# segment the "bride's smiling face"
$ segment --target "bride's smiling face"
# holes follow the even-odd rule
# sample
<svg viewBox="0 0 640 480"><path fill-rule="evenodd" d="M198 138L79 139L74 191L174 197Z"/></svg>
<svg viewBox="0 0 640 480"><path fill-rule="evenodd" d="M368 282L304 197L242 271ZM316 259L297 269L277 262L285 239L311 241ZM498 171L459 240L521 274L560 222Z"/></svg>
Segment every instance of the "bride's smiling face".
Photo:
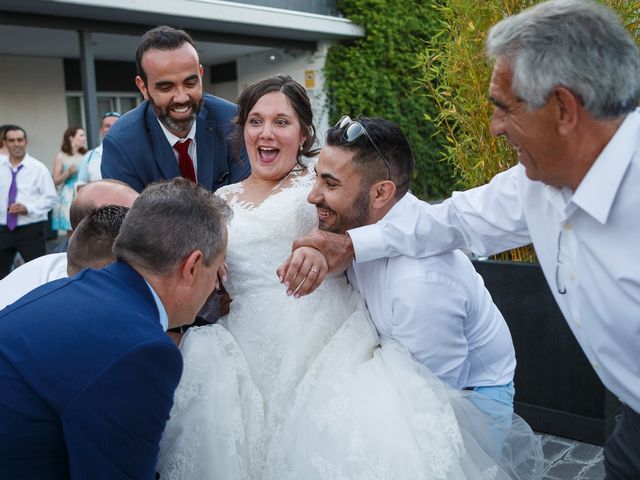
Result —
<svg viewBox="0 0 640 480"><path fill-rule="evenodd" d="M263 180L269 180L278 181L288 174L291 169L295 167L301 147L305 140L299 120L287 97L282 92L271 92L261 97L249 112L244 128L244 139L251 166L251 176Z"/></svg>

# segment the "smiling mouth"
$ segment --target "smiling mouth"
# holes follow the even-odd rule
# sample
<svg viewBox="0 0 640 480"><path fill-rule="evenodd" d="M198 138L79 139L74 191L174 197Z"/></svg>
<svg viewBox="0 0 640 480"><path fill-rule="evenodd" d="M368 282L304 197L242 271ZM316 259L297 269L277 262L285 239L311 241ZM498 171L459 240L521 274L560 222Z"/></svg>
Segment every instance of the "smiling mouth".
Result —
<svg viewBox="0 0 640 480"><path fill-rule="evenodd" d="M317 209L317 213L320 221L325 221L329 219L331 217L335 215L335 212L329 209L324 208L320 207L316 207Z"/></svg>
<svg viewBox="0 0 640 480"><path fill-rule="evenodd" d="M258 151L260 159L264 162L272 162L277 156L280 150L274 147L258 147Z"/></svg>
<svg viewBox="0 0 640 480"><path fill-rule="evenodd" d="M190 112L191 108L191 104L181 106L177 107L173 107L171 108L171 112L176 115L181 116L187 115Z"/></svg>

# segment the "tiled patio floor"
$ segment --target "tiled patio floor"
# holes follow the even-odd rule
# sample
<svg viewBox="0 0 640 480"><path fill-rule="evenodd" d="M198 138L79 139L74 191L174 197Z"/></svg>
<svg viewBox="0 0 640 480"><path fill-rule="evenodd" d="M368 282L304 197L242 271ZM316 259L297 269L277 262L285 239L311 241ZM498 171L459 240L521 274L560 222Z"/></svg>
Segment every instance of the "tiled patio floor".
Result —
<svg viewBox="0 0 640 480"><path fill-rule="evenodd" d="M551 435L542 434L542 446L545 458L544 480L604 480L603 458L602 447Z"/></svg>

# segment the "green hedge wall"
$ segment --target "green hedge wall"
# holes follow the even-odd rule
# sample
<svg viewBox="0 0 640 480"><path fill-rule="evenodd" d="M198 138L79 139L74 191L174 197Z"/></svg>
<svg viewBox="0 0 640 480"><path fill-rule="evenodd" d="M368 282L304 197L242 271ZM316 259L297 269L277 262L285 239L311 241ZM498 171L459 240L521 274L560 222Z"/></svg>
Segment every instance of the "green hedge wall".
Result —
<svg viewBox="0 0 640 480"><path fill-rule="evenodd" d="M416 160L416 169L412 185L412 192L423 199L448 197L455 185L453 167L443 160L442 149L446 141L441 134L436 134L433 124L425 119L425 114L436 117L436 110L425 89L418 82L421 73L418 67L419 55L424 51L426 43L438 27L438 12L434 6L439 2L432 0L338 0L338 8L348 18L366 29L366 36L355 41L332 46L329 51L324 71L329 104L330 122L334 123L343 115L357 116L361 115L383 117L398 124L409 138Z"/></svg>

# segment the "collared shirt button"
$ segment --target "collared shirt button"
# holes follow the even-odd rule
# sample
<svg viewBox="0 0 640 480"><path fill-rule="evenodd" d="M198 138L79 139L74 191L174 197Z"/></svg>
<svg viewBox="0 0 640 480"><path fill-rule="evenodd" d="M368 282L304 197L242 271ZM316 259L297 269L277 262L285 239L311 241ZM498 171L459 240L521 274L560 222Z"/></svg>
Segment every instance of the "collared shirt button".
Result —
<svg viewBox="0 0 640 480"><path fill-rule="evenodd" d="M571 281L575 281L576 279L576 277L575 272L571 272L569 276Z"/></svg>
<svg viewBox="0 0 640 480"><path fill-rule="evenodd" d="M576 325L579 329L581 326L581 322L579 318L578 318L574 319L575 326Z"/></svg>
<svg viewBox="0 0 640 480"><path fill-rule="evenodd" d="M594 361L592 362L591 363L592 367L596 370L600 367L599 366L598 362Z"/></svg>
<svg viewBox="0 0 640 480"><path fill-rule="evenodd" d="M569 222L568 222L564 224L564 228L567 232L568 231L572 230L572 224Z"/></svg>

